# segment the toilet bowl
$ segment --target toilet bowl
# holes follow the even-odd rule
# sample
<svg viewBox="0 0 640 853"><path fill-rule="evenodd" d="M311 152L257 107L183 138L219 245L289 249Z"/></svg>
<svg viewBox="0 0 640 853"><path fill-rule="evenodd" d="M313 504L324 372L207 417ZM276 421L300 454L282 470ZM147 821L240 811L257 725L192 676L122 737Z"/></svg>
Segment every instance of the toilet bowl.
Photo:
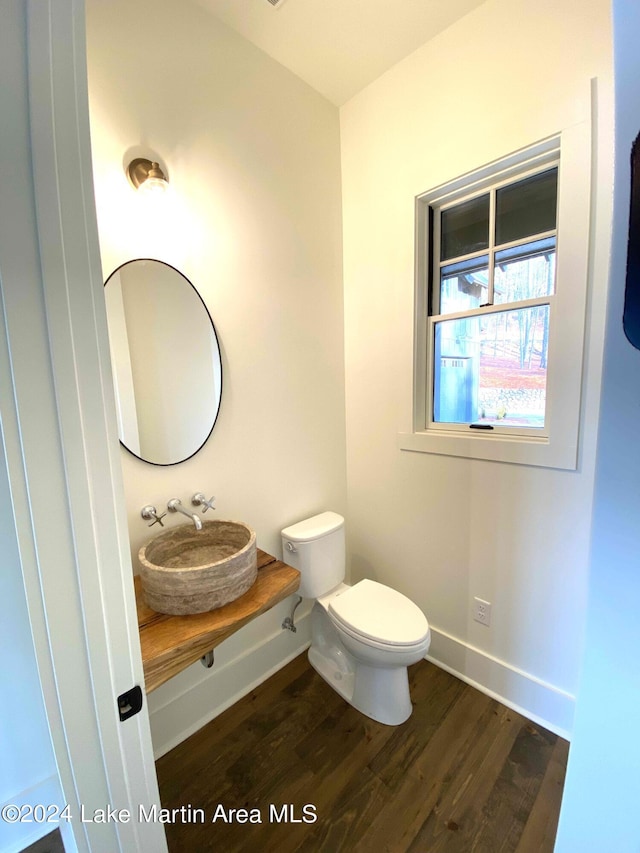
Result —
<svg viewBox="0 0 640 853"><path fill-rule="evenodd" d="M351 705L375 721L395 726L406 721L412 713L407 667L425 657L430 644L430 631L427 619L415 603L394 589L372 580L363 580L353 586L345 585L344 519L336 513L326 512L285 528L282 532L284 560L301 572L300 596L316 599L311 616L311 645L308 656L313 668Z"/></svg>

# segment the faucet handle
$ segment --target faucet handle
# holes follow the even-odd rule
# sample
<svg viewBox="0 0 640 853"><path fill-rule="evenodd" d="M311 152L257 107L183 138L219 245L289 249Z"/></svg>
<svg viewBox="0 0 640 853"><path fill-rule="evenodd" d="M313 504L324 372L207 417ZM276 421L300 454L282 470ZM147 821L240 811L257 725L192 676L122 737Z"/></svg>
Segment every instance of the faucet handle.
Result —
<svg viewBox="0 0 640 853"><path fill-rule="evenodd" d="M159 523L162 528L164 526L162 520L165 517L166 513L163 513L159 516L155 507L151 505L147 505L141 509L141 517L146 520L151 520L151 524L147 525L150 527L158 523Z"/></svg>
<svg viewBox="0 0 640 853"><path fill-rule="evenodd" d="M213 495L208 501L204 494L199 492L192 495L192 505L197 506L203 506L203 514L206 513L207 509L215 509L214 502L216 498Z"/></svg>

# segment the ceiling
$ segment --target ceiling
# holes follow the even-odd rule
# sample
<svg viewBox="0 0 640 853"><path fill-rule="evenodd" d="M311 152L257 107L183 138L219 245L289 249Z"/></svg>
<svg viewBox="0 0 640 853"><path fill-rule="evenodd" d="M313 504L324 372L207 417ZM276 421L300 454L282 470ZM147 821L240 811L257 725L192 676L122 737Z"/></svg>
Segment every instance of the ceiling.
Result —
<svg viewBox="0 0 640 853"><path fill-rule="evenodd" d="M274 8L268 0L197 0L199 4L301 78L335 104L341 105L396 63L475 8L485 0L283 0Z"/></svg>

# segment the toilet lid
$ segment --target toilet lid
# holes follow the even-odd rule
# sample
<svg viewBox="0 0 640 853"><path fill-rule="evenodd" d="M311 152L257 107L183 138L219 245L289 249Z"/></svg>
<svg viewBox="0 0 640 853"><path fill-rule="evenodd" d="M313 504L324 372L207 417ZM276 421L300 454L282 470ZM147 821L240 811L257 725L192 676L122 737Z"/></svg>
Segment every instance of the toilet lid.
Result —
<svg viewBox="0 0 640 853"><path fill-rule="evenodd" d="M401 593L375 581L365 579L331 599L328 608L334 619L352 631L366 638L397 646L413 645L420 642L427 636L429 629L427 618L417 605Z"/></svg>

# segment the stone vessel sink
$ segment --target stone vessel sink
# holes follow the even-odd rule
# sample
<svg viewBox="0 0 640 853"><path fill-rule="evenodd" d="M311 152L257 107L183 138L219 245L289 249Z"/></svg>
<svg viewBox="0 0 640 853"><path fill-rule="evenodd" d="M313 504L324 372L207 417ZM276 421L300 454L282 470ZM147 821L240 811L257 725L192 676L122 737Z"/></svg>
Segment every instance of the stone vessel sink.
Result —
<svg viewBox="0 0 640 853"><path fill-rule="evenodd" d="M157 612L174 615L196 614L217 609L243 595L253 584L257 578L256 533L243 522L215 520L203 522L202 530L197 531L192 523L179 525L155 537L140 549L139 556L141 580L145 600L149 607Z"/></svg>

